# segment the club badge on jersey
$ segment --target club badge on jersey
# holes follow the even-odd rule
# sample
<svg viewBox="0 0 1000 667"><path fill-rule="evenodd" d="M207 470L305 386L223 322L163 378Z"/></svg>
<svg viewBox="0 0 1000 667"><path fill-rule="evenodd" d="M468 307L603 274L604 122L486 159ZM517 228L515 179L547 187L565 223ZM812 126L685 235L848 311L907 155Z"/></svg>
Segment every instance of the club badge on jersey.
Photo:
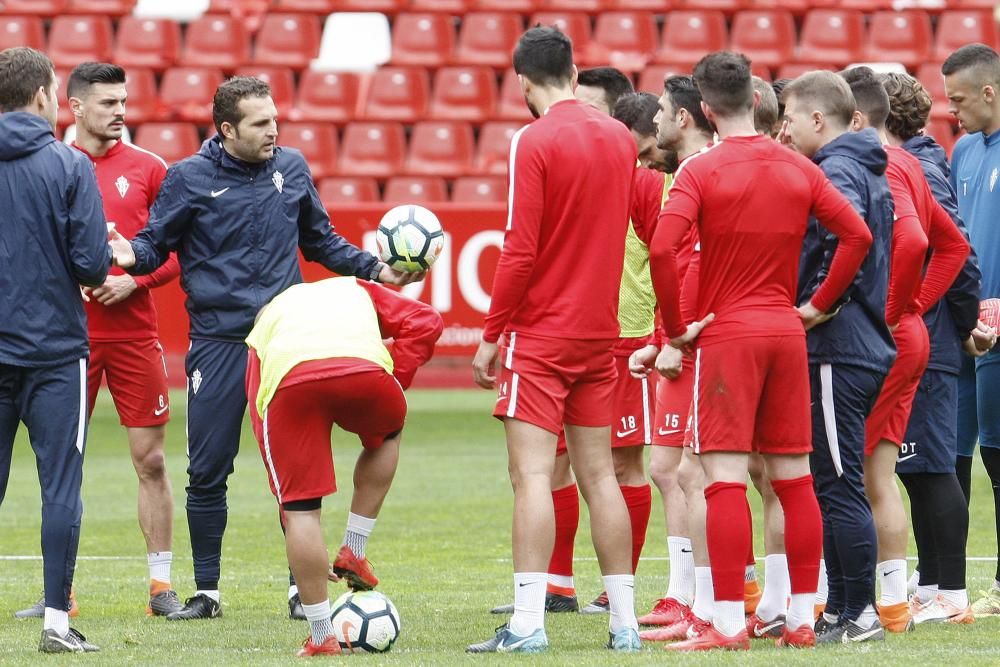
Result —
<svg viewBox="0 0 1000 667"><path fill-rule="evenodd" d="M280 171L275 171L272 177L272 181L280 194L283 189L283 185L284 181L283 176Z"/></svg>

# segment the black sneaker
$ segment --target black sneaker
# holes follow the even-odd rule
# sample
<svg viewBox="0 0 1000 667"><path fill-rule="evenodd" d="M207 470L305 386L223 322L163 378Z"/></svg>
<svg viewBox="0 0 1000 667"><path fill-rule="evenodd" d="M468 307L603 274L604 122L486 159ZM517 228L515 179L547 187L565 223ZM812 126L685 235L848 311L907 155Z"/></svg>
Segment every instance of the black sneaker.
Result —
<svg viewBox="0 0 1000 667"><path fill-rule="evenodd" d="M549 592L546 592L545 607L545 612L552 613L576 612L580 609L576 596L566 596ZM513 614L514 606L512 603L491 608L490 613L495 614Z"/></svg>
<svg viewBox="0 0 1000 667"><path fill-rule="evenodd" d="M204 594L199 594L186 600L183 608L166 616L167 620L175 621L182 620L207 619L222 617L222 611L220 603Z"/></svg>
<svg viewBox="0 0 1000 667"><path fill-rule="evenodd" d="M288 614L290 619L295 620L307 620L299 594L295 593L288 601Z"/></svg>
<svg viewBox="0 0 1000 667"><path fill-rule="evenodd" d="M42 631L38 651L45 653L91 652L96 652L100 650L97 646L89 643L83 635L71 627L65 636L61 636L53 629L46 629Z"/></svg>
<svg viewBox="0 0 1000 667"><path fill-rule="evenodd" d="M176 592L171 589L162 591L150 597L147 609L147 615L152 616L166 616L182 610L182 606Z"/></svg>
<svg viewBox="0 0 1000 667"><path fill-rule="evenodd" d="M580 609L580 613L587 614L598 614L609 613L610 607L608 596L606 592L602 592L599 596L586 606Z"/></svg>
<svg viewBox="0 0 1000 667"><path fill-rule="evenodd" d="M821 633L817 633L816 644L843 644L858 643L870 641L884 641L885 637L884 629L877 619L870 627L864 628L851 621L845 621L830 625Z"/></svg>
<svg viewBox="0 0 1000 667"><path fill-rule="evenodd" d="M839 625L839 621L834 621L832 622L827 619L825 614L821 614L814 624L814 631L817 636L817 641L819 640L819 636L834 627Z"/></svg>

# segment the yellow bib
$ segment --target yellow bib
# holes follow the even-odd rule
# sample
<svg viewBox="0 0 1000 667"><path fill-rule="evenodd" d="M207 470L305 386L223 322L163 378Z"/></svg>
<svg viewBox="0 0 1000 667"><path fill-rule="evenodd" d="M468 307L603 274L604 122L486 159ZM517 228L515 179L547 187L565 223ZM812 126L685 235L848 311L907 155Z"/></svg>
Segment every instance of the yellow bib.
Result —
<svg viewBox="0 0 1000 667"><path fill-rule="evenodd" d="M619 298L619 321L622 338L638 338L651 334L655 324L656 299L653 289L649 268L649 251L647 245L638 237L630 220L628 226L625 247L625 256ZM666 201L673 176L665 174L661 204Z"/></svg>

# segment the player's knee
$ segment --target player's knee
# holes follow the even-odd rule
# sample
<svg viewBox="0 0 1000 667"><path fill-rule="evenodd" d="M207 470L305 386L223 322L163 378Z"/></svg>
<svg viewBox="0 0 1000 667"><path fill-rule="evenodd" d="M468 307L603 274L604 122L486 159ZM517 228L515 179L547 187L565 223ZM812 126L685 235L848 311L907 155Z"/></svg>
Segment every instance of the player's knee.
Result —
<svg viewBox="0 0 1000 667"><path fill-rule="evenodd" d="M133 461L139 478L143 480L154 481L160 480L166 477L165 456L162 450L150 450L137 457L133 457Z"/></svg>
<svg viewBox="0 0 1000 667"><path fill-rule="evenodd" d="M679 483L679 479L677 466L671 465L667 462L659 460L650 461L649 473L652 480L659 490L664 493L676 487Z"/></svg>

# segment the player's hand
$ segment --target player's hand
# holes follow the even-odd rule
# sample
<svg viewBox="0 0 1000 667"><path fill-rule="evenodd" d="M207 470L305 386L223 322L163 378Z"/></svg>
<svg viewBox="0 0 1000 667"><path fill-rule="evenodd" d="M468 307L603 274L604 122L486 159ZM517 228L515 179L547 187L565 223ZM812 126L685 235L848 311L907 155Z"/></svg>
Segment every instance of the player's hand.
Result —
<svg viewBox="0 0 1000 667"><path fill-rule="evenodd" d="M93 295L100 304L107 306L122 302L130 296L137 288L137 284L135 280L132 276L126 274L124 275L109 275L104 284L97 288L93 289Z"/></svg>
<svg viewBox="0 0 1000 667"><path fill-rule="evenodd" d="M790 134L788 130L788 120L783 120L781 127L775 138L777 142L788 147L792 147Z"/></svg>
<svg viewBox="0 0 1000 667"><path fill-rule="evenodd" d="M81 285L80 290L82 301L86 302L90 302L90 293L92 290L92 288L85 286Z"/></svg>
<svg viewBox="0 0 1000 667"><path fill-rule="evenodd" d="M669 344L673 347L679 349L683 349L692 343L702 331L707 326L715 319L714 313L710 313L703 319L688 325L686 333L678 337L670 339Z"/></svg>
<svg viewBox="0 0 1000 667"><path fill-rule="evenodd" d="M647 377L653 370L657 356L659 352L659 348L654 345L648 345L635 351L630 355L628 364L631 377L638 379L642 379Z"/></svg>
<svg viewBox="0 0 1000 667"><path fill-rule="evenodd" d="M385 284L390 284L398 286L402 286L414 282L420 281L424 279L426 275L426 271L410 272L405 272L394 269L383 263L378 277L378 281Z"/></svg>
<svg viewBox="0 0 1000 667"><path fill-rule="evenodd" d="M486 389L494 389L496 385L495 365L498 354L498 345L495 343L489 343L485 341L481 341L474 358L473 365L474 379L477 385Z"/></svg>
<svg viewBox="0 0 1000 667"><path fill-rule="evenodd" d="M963 347L966 352L974 357L978 357L983 356L993 348L997 340L997 331L980 320L977 322L977 326L963 342Z"/></svg>
<svg viewBox="0 0 1000 667"><path fill-rule="evenodd" d="M682 370L683 352L669 344L662 349L656 359L655 364L657 371L664 377L671 380L675 379L680 375Z"/></svg>
<svg viewBox="0 0 1000 667"><path fill-rule="evenodd" d="M122 268L129 268L135 265L136 259L135 254L130 242L118 232L111 228L109 230L109 245L111 248L113 256L113 264Z"/></svg>
<svg viewBox="0 0 1000 667"><path fill-rule="evenodd" d="M823 313L813 306L811 302L807 303L797 308L797 310L803 323L805 330L808 331L817 326L833 318L836 313Z"/></svg>

